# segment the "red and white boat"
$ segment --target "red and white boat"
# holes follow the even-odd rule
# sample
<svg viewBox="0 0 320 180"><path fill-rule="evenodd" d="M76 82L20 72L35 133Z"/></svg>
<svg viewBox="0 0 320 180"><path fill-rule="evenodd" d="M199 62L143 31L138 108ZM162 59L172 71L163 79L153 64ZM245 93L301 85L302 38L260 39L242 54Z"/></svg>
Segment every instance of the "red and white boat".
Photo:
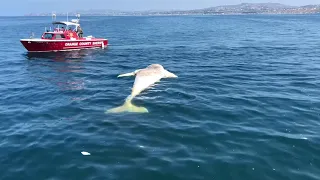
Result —
<svg viewBox="0 0 320 180"><path fill-rule="evenodd" d="M53 26L53 30L47 30L42 34L41 38L34 38L30 37L29 39L20 39L20 41L26 49L30 52L44 52L67 51L84 49L93 48L104 48L108 46L108 39L100 38L96 38L92 36L83 37L79 37L76 29L80 26L79 19L80 15L77 15L78 18L70 21L52 21Z"/></svg>

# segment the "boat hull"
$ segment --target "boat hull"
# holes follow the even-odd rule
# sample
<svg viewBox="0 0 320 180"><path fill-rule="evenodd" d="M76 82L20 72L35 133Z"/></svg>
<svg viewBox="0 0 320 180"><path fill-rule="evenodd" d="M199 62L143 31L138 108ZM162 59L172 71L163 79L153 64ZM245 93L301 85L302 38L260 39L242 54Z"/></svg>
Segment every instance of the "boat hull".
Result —
<svg viewBox="0 0 320 180"><path fill-rule="evenodd" d="M53 40L33 39L21 39L20 41L25 48L30 52L46 52L63 51L67 51L84 49L93 48L103 48L108 46L108 40L106 39L97 39L85 40L87 39L81 40Z"/></svg>

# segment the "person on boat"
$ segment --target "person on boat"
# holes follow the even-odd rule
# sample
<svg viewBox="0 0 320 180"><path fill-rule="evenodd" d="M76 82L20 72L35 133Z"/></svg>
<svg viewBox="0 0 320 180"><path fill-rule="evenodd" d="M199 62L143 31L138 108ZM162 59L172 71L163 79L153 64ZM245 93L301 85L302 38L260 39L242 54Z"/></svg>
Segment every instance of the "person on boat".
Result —
<svg viewBox="0 0 320 180"><path fill-rule="evenodd" d="M79 25L77 28L77 32L79 37L83 37L83 31L81 27Z"/></svg>

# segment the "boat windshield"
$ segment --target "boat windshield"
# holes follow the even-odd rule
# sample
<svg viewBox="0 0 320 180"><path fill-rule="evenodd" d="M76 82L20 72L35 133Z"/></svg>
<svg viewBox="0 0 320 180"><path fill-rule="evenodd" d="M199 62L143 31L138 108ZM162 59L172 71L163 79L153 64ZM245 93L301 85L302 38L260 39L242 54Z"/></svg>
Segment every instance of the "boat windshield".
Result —
<svg viewBox="0 0 320 180"><path fill-rule="evenodd" d="M54 26L54 30L55 32L62 31L76 31L77 26L73 25L65 25L57 24L55 25Z"/></svg>
<svg viewBox="0 0 320 180"><path fill-rule="evenodd" d="M58 25L54 27L55 29L59 31L63 31L66 30L67 26L60 26L62 25L58 26Z"/></svg>
<svg viewBox="0 0 320 180"><path fill-rule="evenodd" d="M54 34L49 33L45 33L44 35L44 39L52 39L53 35Z"/></svg>

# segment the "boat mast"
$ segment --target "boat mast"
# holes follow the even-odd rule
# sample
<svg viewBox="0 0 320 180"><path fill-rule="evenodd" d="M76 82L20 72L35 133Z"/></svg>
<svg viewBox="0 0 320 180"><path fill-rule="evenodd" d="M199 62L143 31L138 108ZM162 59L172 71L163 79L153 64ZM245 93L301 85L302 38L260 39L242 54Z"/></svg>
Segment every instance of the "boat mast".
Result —
<svg viewBox="0 0 320 180"><path fill-rule="evenodd" d="M52 12L52 22L56 21L56 13L54 12ZM51 25L50 27L50 32L51 30Z"/></svg>
<svg viewBox="0 0 320 180"><path fill-rule="evenodd" d="M56 20L56 16L55 12L52 12L52 21L55 21Z"/></svg>
<svg viewBox="0 0 320 180"><path fill-rule="evenodd" d="M76 16L79 22L80 22L80 15L79 12Z"/></svg>

